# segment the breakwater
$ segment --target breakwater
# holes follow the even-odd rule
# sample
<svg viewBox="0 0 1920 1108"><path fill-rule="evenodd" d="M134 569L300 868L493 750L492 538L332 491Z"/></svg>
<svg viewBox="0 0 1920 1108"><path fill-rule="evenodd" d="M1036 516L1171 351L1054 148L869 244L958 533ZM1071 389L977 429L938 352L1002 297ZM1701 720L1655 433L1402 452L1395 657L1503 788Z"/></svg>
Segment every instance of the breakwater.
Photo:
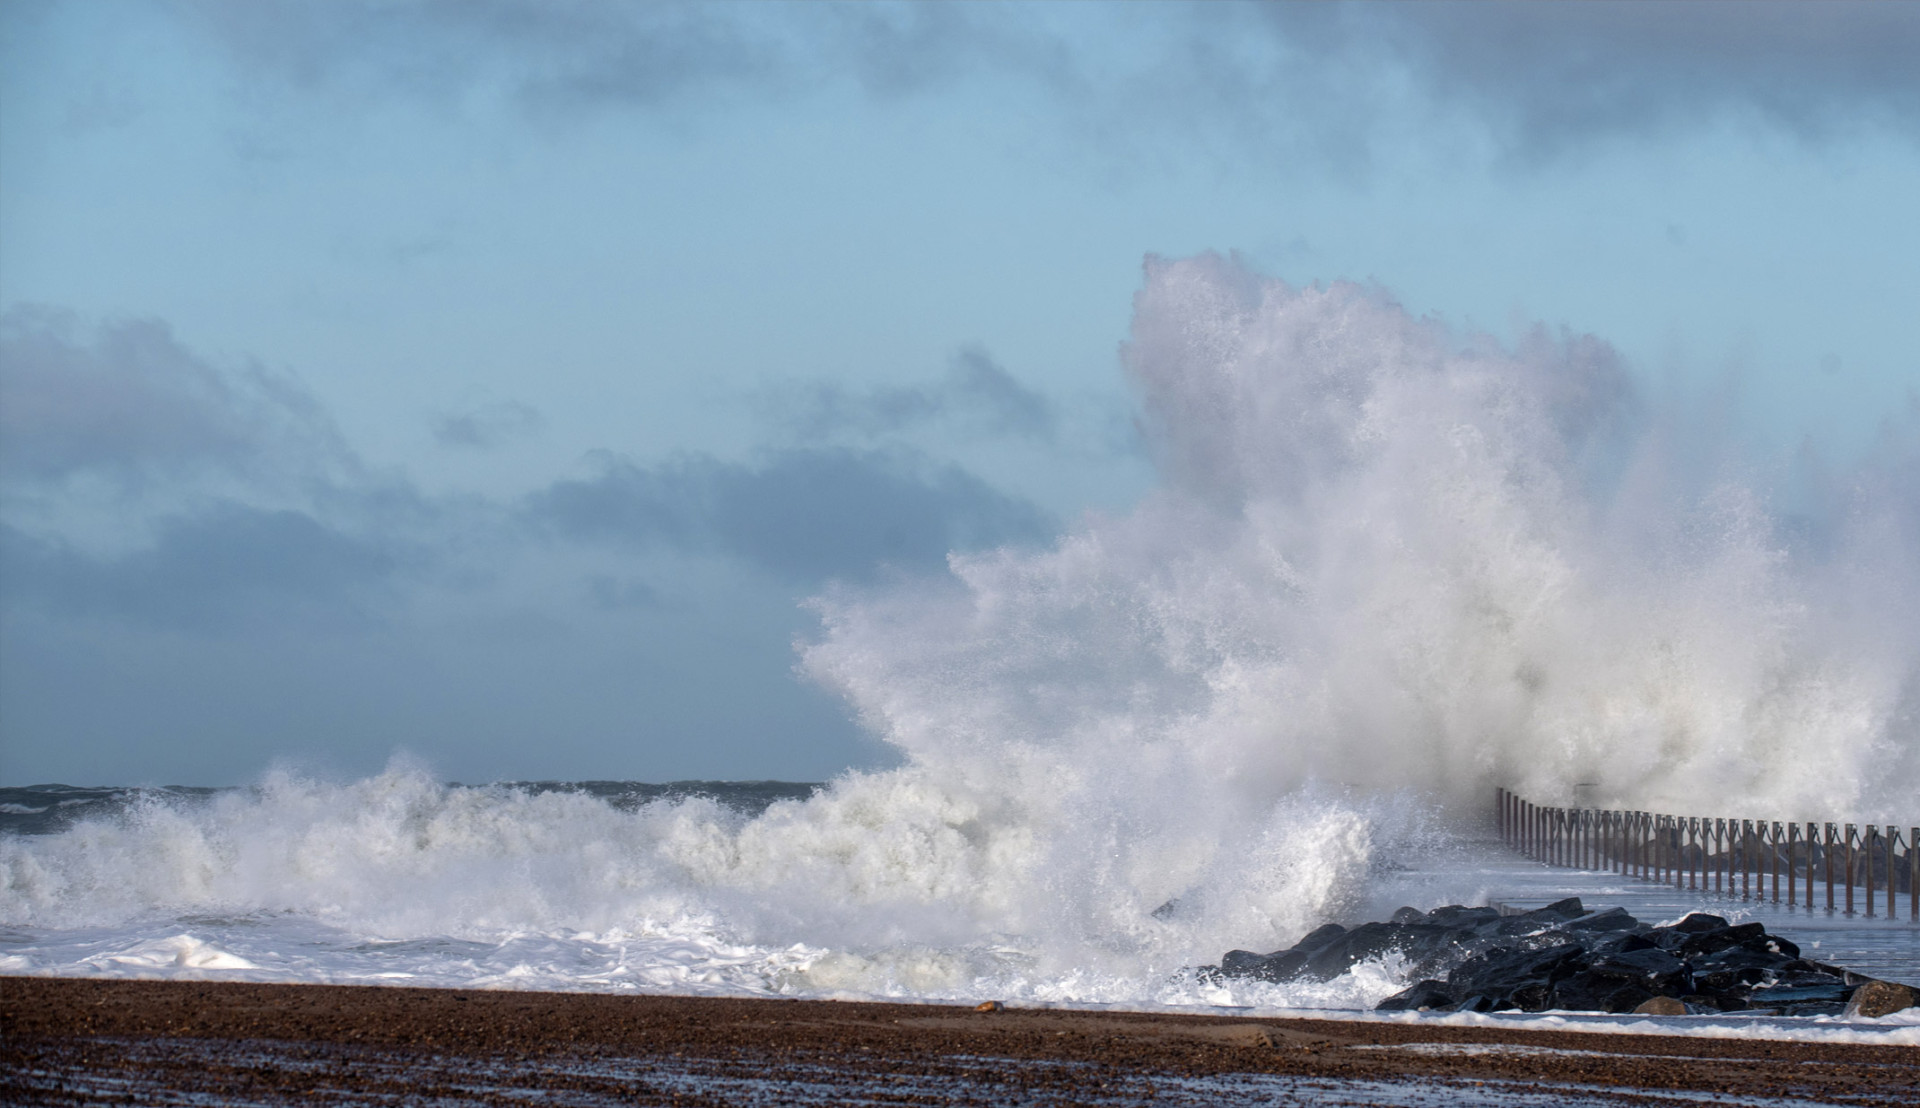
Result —
<svg viewBox="0 0 1920 1108"><path fill-rule="evenodd" d="M1920 922L1920 826L1688 816L1632 810L1538 805L1502 787L1495 792L1496 821L1501 840L1519 853L1550 865L1607 871L1702 894L1875 918Z"/></svg>

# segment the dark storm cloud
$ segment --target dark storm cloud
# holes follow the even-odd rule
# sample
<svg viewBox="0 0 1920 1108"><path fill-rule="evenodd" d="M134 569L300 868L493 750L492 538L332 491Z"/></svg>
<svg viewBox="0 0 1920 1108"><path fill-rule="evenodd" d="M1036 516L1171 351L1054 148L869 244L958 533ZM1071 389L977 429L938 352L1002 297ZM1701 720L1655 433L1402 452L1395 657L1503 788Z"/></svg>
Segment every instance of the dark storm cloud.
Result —
<svg viewBox="0 0 1920 1108"><path fill-rule="evenodd" d="M536 432L544 425L544 419L536 409L517 401L483 406L457 415L442 416L433 423L433 436L439 444L450 447L483 450L494 449Z"/></svg>
<svg viewBox="0 0 1920 1108"><path fill-rule="evenodd" d="M783 384L769 389L756 403L765 419L801 441L820 441L851 434L870 437L893 434L929 424L946 423L992 437L1011 437L1050 443L1058 431L1058 413L1052 401L1018 382L981 349L970 348L957 355L945 376L938 381L906 386L882 386L858 391L827 381Z"/></svg>
<svg viewBox="0 0 1920 1108"><path fill-rule="evenodd" d="M214 367L178 343L166 323L149 319L120 321L96 328L84 328L71 313L44 307L14 307L0 314L0 468L9 480L46 482L84 473L100 474L131 484L151 477L214 468L260 476L263 470L310 470L352 462L327 416L298 384L255 365L229 372Z"/></svg>
<svg viewBox="0 0 1920 1108"><path fill-rule="evenodd" d="M377 91L446 94L474 84L496 83L537 109L604 104L658 107L701 96L788 94L848 78L879 96L904 94L986 69L1047 73L1064 66L1064 45L1020 30L1017 23L984 18L960 5L732 5L604 0L335 0L321 5L295 0L189 0L183 6L248 64L306 86L337 80Z"/></svg>
<svg viewBox="0 0 1920 1108"><path fill-rule="evenodd" d="M35 537L0 523L0 560L10 601L63 615L96 617L150 626L206 632L276 622L339 627L360 626L372 621L390 583L410 558L398 546L344 533L302 512L226 503L196 514L163 519L151 544L124 554L103 556L85 553L60 540Z"/></svg>
<svg viewBox="0 0 1920 1108"><path fill-rule="evenodd" d="M1877 2L1696 2L1444 3L1320 6L1277 4L1259 9L1274 34L1331 68L1377 60L1404 67L1415 83L1441 102L1461 107L1485 120L1513 153L1540 155L1595 136L1639 133L1702 121L1726 111L1751 113L1811 138L1868 121L1920 133L1920 5Z"/></svg>
<svg viewBox="0 0 1920 1108"><path fill-rule="evenodd" d="M1040 508L1002 493L958 467L936 465L912 453L814 449L779 452L754 465L725 462L705 455L687 455L652 467L607 454L599 459L600 472L592 477L557 482L528 500L524 518L546 533L570 539L636 549L659 546L729 554L786 580L807 583L868 576L880 567L925 568L942 564L948 552L1044 538L1052 523Z"/></svg>
<svg viewBox="0 0 1920 1108"><path fill-rule="evenodd" d="M1920 135L1920 5L1876 2L1508 3L1114 5L1101 11L1132 45L1102 34L1096 44L1046 8L943 4L737 5L500 0L306 3L289 0L204 0L186 5L246 64L300 84L341 83L378 91L446 95L475 87L497 87L533 108L712 106L793 95L848 82L879 98L899 97L985 77L1059 108L1073 137L1141 157L1164 157L1167 138L1213 146L1217 152L1362 165L1394 112L1460 114L1482 125L1502 155L1525 160L1549 156L1598 138L1650 134L1734 114L1763 119L1810 139L1869 123Z"/></svg>

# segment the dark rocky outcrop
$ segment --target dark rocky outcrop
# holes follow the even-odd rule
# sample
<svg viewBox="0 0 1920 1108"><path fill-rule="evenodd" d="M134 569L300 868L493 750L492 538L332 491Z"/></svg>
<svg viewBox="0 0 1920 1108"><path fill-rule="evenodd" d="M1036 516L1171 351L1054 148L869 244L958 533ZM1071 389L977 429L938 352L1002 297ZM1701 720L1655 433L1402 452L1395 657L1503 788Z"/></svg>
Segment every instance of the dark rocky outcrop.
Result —
<svg viewBox="0 0 1920 1108"><path fill-rule="evenodd" d="M1451 905L1425 912L1402 907L1389 920L1350 928L1327 923L1288 949L1265 954L1236 949L1200 972L1220 979L1243 978L1274 982L1331 980L1363 961L1396 952L1406 959L1417 983L1377 1005L1380 1010L1522 1011L1565 1010L1656 1013L1745 1011L1806 1015L1888 1010L1887 1004L1913 1004L1914 990L1853 974L1841 968L1803 959L1797 946L1756 923L1732 924L1720 916L1696 912L1667 927L1648 926L1618 907L1588 913L1576 897L1533 911L1507 916L1494 909Z"/></svg>

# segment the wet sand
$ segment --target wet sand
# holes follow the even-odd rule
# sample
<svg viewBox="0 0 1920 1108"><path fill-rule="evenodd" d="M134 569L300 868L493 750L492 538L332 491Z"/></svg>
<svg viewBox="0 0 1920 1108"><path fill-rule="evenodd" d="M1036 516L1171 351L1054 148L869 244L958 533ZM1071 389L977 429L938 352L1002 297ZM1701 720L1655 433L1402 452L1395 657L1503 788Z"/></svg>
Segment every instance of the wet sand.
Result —
<svg viewBox="0 0 1920 1108"><path fill-rule="evenodd" d="M1496 1105L1841 1103L1920 1106L1920 1048L1189 1015L1000 1010L872 1003L196 982L0 977L0 1103L30 1105L113 1103L231 1105L304 1103L659 1104L1130 1104Z"/></svg>

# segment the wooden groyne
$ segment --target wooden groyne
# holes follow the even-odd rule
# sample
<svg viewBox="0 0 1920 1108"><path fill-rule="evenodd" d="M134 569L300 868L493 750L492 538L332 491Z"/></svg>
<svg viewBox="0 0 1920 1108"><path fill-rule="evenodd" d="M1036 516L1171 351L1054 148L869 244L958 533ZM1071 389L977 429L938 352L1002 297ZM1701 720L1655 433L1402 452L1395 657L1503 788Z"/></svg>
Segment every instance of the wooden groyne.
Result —
<svg viewBox="0 0 1920 1108"><path fill-rule="evenodd" d="M1515 851L1550 865L1608 871L1689 891L1738 899L1899 920L1920 921L1920 826L1784 821L1672 815L1644 811L1541 806L1502 788L1496 790L1496 815L1500 837Z"/></svg>

